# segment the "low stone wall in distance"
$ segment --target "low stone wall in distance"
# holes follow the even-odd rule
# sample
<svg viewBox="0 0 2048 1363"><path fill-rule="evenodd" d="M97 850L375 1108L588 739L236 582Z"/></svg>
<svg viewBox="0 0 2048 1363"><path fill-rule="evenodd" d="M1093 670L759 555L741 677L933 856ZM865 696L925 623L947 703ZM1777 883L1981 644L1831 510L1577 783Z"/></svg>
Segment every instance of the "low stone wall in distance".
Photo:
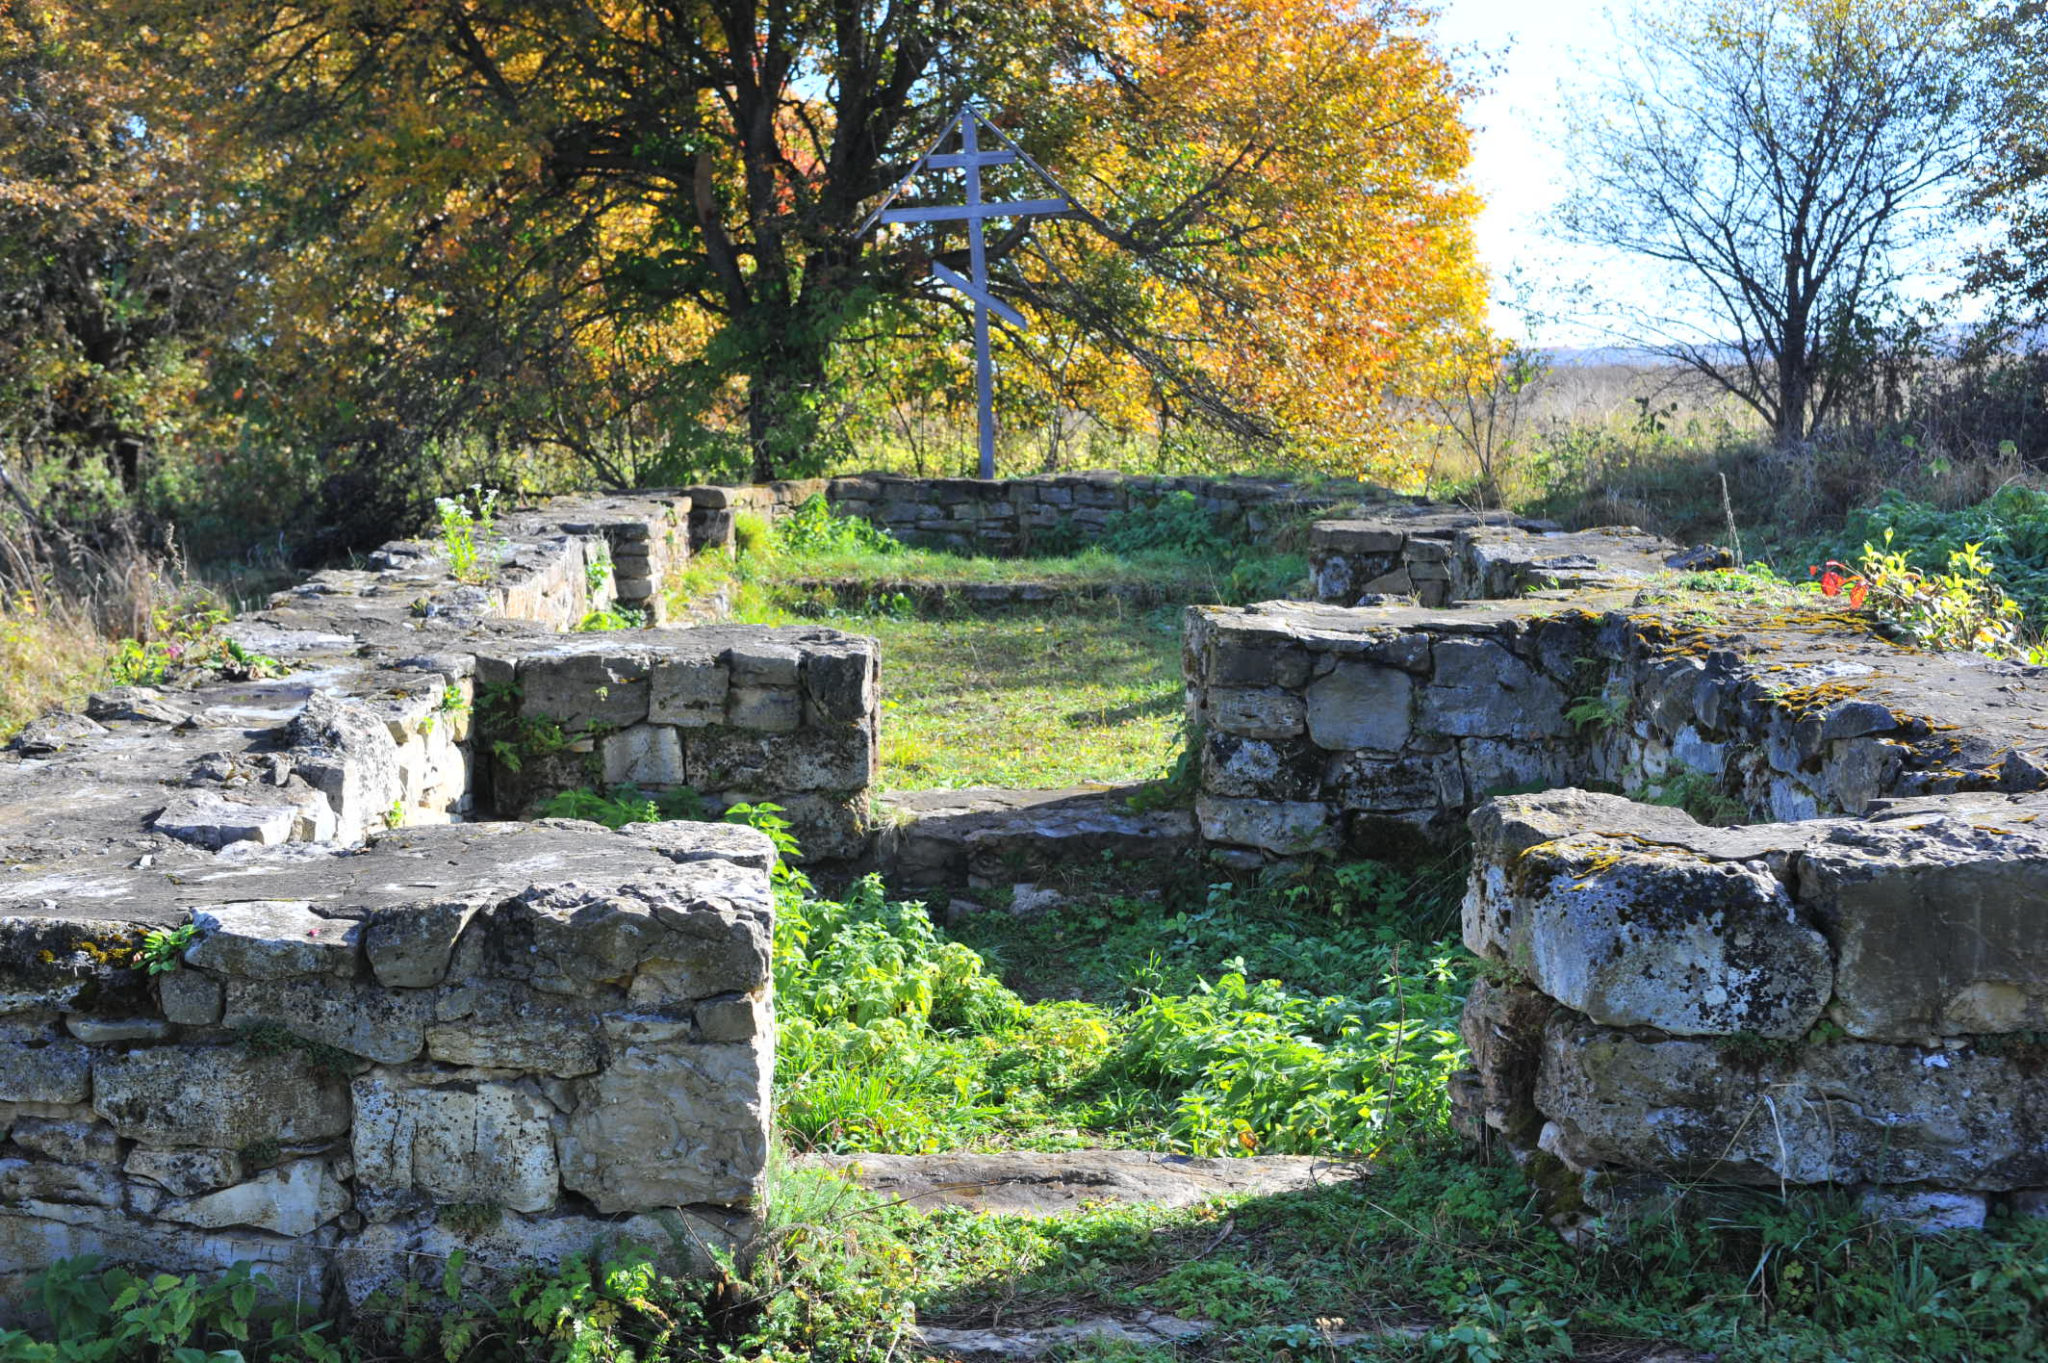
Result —
<svg viewBox="0 0 2048 1363"><path fill-rule="evenodd" d="M1267 535L1289 520L1361 502L1383 503L1388 494L1367 484L1340 482L1297 483L1270 479L1177 477L1086 472L988 480L875 474L728 488L692 487L678 494L690 500L690 542L696 549L730 547L734 515L744 510L774 521L815 495L824 497L836 513L866 519L914 546L993 556L1014 555L1051 540L1084 545L1118 514L1148 507L1175 493L1187 493L1225 528L1238 528L1251 539Z"/></svg>
<svg viewBox="0 0 2048 1363"><path fill-rule="evenodd" d="M1465 1134L1502 1143L1527 1161L1562 1225L1594 1212L1654 1203L1688 1181L1860 1188L1874 1213L1942 1227L1980 1226L1990 1204L2048 1211L2048 1083L2039 1036L2048 1019L2048 933L2038 909L2048 885L2048 796L1975 794L1885 802L1866 817L1709 829L1678 811L1571 790L1493 800L1473 815L1475 866L1464 914L1464 941L1495 969L1475 986L1462 1025L1476 1068L1452 1085Z"/></svg>
<svg viewBox="0 0 2048 1363"><path fill-rule="evenodd" d="M755 830L708 824L646 824L615 835L590 824L479 824L385 833L364 850L242 847L225 860L162 837L147 851L52 869L17 862L0 885L0 1320L29 1275L59 1258L91 1253L170 1272L214 1271L248 1259L272 1277L286 1296L331 1310L406 1276L432 1282L459 1249L475 1271L509 1273L625 1239L657 1249L676 1270L705 1270L712 1250L740 1250L757 1231L769 1135L771 845ZM135 957L147 934L191 922L196 932L152 973Z"/></svg>
<svg viewBox="0 0 2048 1363"><path fill-rule="evenodd" d="M1627 526L1564 532L1551 522L1423 504L1373 506L1349 519L1319 521L1310 526L1309 545L1314 600L1336 605L1383 604L1386 597L1412 596L1423 606L1440 607L1456 602L1514 597L1532 590L1606 588L1639 585L1670 566L1717 568L1733 560L1715 551L1682 551L1675 544Z"/></svg>

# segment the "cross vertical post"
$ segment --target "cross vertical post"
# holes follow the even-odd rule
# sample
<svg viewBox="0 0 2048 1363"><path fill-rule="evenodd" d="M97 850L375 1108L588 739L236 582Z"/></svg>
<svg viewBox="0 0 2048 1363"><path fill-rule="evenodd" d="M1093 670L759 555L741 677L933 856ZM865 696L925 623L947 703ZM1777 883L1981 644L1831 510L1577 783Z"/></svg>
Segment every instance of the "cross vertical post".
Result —
<svg viewBox="0 0 2048 1363"><path fill-rule="evenodd" d="M979 477L992 480L995 475L995 437L993 406L991 345L987 304L977 297L974 304L974 328L979 446ZM987 290L984 219L971 211L983 204L976 119L971 108L963 108L958 121L965 182L966 202L970 210L968 221L971 277L981 291Z"/></svg>

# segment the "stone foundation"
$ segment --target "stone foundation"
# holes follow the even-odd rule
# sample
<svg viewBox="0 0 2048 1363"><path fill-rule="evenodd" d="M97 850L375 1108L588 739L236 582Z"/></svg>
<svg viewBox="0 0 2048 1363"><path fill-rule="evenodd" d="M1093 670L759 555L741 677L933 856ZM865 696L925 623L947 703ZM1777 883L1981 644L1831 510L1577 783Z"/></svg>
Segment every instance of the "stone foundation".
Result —
<svg viewBox="0 0 2048 1363"><path fill-rule="evenodd" d="M1463 1015L1473 1068L1451 1084L1460 1130L1524 1160L1561 1226L1656 1200L1693 1181L1861 1187L1874 1213L1950 1227L1980 1224L1992 1202L2038 1207L2048 1186L2048 1099L2037 1041L2048 1013L2048 932L2035 908L2047 888L2048 670L1899 647L1826 599L1691 592L1685 575L1720 560L1625 532L1559 533L1414 510L1313 529L1318 594L1357 608L1296 603L1190 610L1186 636L1189 719L1202 736L1199 827L1211 858L1247 870L1324 853L1384 856L1470 834L1475 860L1463 921L1466 945L1491 964ZM1591 785L1710 805L1746 826L1709 828L1680 810L1571 788Z"/></svg>
<svg viewBox="0 0 2048 1363"><path fill-rule="evenodd" d="M858 517L886 529L907 544L964 553L1007 556L1053 543L1085 543L1119 514L1148 507L1175 493L1188 493L1222 525L1254 538L1268 535L1287 521L1361 502L1384 503L1387 494L1364 484L1338 482L1302 484L1267 479L1140 476L1101 471L1004 479L922 478L888 474L792 481L740 488L692 487L680 494L690 501L690 542L698 548L730 546L734 516L744 510L773 521L812 497L823 496L837 514Z"/></svg>
<svg viewBox="0 0 2048 1363"><path fill-rule="evenodd" d="M97 693L82 714L49 716L25 728L0 764L0 1304L52 1259L88 1253L181 1273L252 1259L292 1295L340 1311L403 1271L433 1278L458 1248L476 1272L512 1270L623 1240L650 1245L679 1271L706 1268L711 1250L743 1252L757 1227L766 1161L773 1038L769 991L771 845L761 833L721 823L661 823L612 834L595 823L472 821L534 812L548 794L578 785L691 783L713 813L738 800L781 802L817 860L863 852L876 739L874 643L828 630L741 627L565 634L592 612L626 604L659 615L661 575L687 555L688 499L660 495L576 500L507 515L483 544L478 582L454 581L433 542L390 544L357 569L321 573L224 629L240 650L164 683ZM146 934L190 927L192 940L147 969Z"/></svg>
<svg viewBox="0 0 2048 1363"><path fill-rule="evenodd" d="M1645 1170L1668 1180L1859 1187L1887 1215L1933 1196L1945 1225L1980 1224L1992 1201L2037 1205L2048 1186L2048 1091L2037 1038L2048 1009L2048 943L2036 907L2048 874L2047 796L1956 796L1882 803L1866 817L1713 829L1674 811L1576 791L1495 799L1472 816L1476 862L1463 925L1466 944L1498 969L1475 987L1462 1024L1477 1070L1458 1090L1465 1132L1545 1162L1593 1209L1611 1204L1616 1183Z"/></svg>
<svg viewBox="0 0 2048 1363"><path fill-rule="evenodd" d="M406 1275L432 1280L458 1248L479 1272L507 1272L624 1239L654 1247L677 1271L705 1269L711 1250L741 1251L757 1229L769 1133L771 845L751 828L660 823L613 834L585 823L463 825L383 833L359 853L316 844L205 854L167 838L135 840L127 864L11 865L0 887L0 1303L18 1300L22 1279L56 1259L91 1252L181 1273L253 1260L290 1296L336 1308ZM146 933L194 924L189 945L159 953L160 974L137 965Z"/></svg>

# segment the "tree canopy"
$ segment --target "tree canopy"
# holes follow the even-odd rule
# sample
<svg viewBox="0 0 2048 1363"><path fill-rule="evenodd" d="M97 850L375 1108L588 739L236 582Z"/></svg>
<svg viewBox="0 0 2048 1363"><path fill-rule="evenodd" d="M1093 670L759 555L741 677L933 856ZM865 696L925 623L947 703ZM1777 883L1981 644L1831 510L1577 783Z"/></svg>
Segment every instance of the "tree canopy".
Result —
<svg viewBox="0 0 2048 1363"><path fill-rule="evenodd" d="M29 219L0 222L6 249L29 251L80 209L51 203L82 182L125 203L140 248L102 239L89 253L132 260L129 282L199 249L206 317L173 312L163 322L202 365L189 388L224 420L321 454L353 501L410 496L439 451L460 440L557 453L613 484L816 472L893 396L939 399L965 388L961 302L930 283L928 262L965 250L960 237L894 228L860 235L862 219L969 93L1071 187L1082 213L993 234L999 286L1034 324L1002 338L1010 400L1087 412L1127 428L1193 423L1356 472L1377 467L1391 414L1479 341L1484 283L1473 253L1461 84L1430 37L1428 12L1399 0L1182 0L1141 8L976 0L444 0L24 0L9 28L62 34L62 66L104 95L91 169L28 170ZM12 106L48 123L62 90L32 86Z"/></svg>

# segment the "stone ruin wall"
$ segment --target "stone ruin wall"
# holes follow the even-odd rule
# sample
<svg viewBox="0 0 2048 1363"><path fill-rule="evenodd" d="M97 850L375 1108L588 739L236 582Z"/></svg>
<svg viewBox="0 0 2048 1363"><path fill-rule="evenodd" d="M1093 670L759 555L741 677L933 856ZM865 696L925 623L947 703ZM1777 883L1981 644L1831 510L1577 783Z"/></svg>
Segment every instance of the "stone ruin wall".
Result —
<svg viewBox="0 0 2048 1363"><path fill-rule="evenodd" d="M1469 814L1475 862L1462 925L1467 946L1491 964L1468 1002L1463 1028L1475 1066L1452 1086L1457 1122L1469 1140L1502 1145L1529 1167L1559 1225L1659 1202L1692 1181L1860 1187L1874 1210L1925 1224L1980 1225L1991 1202L2048 1210L2048 1095L2039 1038L2048 1014L2048 831L2036 826L2048 806L2048 670L1899 648L1826 608L1644 589L1666 561L1698 562L1632 532L1557 532L1406 513L1382 521L1318 525L1311 538L1320 591L1342 604L1191 609L1186 633L1189 718L1203 737L1196 815L1212 856L1248 870L1324 852L1370 855L1457 839ZM1711 829L1676 809L1571 788L1671 791L1688 782L1759 823Z"/></svg>
<svg viewBox="0 0 2048 1363"><path fill-rule="evenodd" d="M780 482L752 487L687 489L691 543L699 548L731 545L734 517L744 510L774 521L814 496L823 496L835 512L868 520L916 547L1005 557L1031 550L1034 540L1057 534L1086 542L1120 513L1146 508L1174 493L1187 492L1223 526L1256 538L1268 535L1289 519L1351 503L1384 501L1386 494L1365 484L1335 482L1308 486L1270 479L1149 476L1090 472L989 480L880 474Z"/></svg>
<svg viewBox="0 0 2048 1363"><path fill-rule="evenodd" d="M615 602L659 611L662 575L687 558L689 500L666 494L557 502L501 521L487 581L455 582L431 541L387 544L359 569L323 571L225 627L237 644L288 665L279 677L190 672L175 685L115 688L23 730L0 767L0 1303L51 1260L91 1252L177 1272L256 1261L289 1293L338 1310L402 1274L434 1275L457 1248L479 1274L512 1269L623 1240L652 1246L678 1269L705 1269L712 1251L744 1252L758 1225L768 1141L773 1038L769 988L772 847L761 833L720 823L645 824L620 833L573 821L518 823L556 790L614 780L695 785L711 806L774 799L821 858L864 847L876 739L874 643L827 629L730 627L562 633ZM196 937L152 975L134 962L147 934L191 924ZM528 720L551 734L511 770L499 744L522 745Z"/></svg>

